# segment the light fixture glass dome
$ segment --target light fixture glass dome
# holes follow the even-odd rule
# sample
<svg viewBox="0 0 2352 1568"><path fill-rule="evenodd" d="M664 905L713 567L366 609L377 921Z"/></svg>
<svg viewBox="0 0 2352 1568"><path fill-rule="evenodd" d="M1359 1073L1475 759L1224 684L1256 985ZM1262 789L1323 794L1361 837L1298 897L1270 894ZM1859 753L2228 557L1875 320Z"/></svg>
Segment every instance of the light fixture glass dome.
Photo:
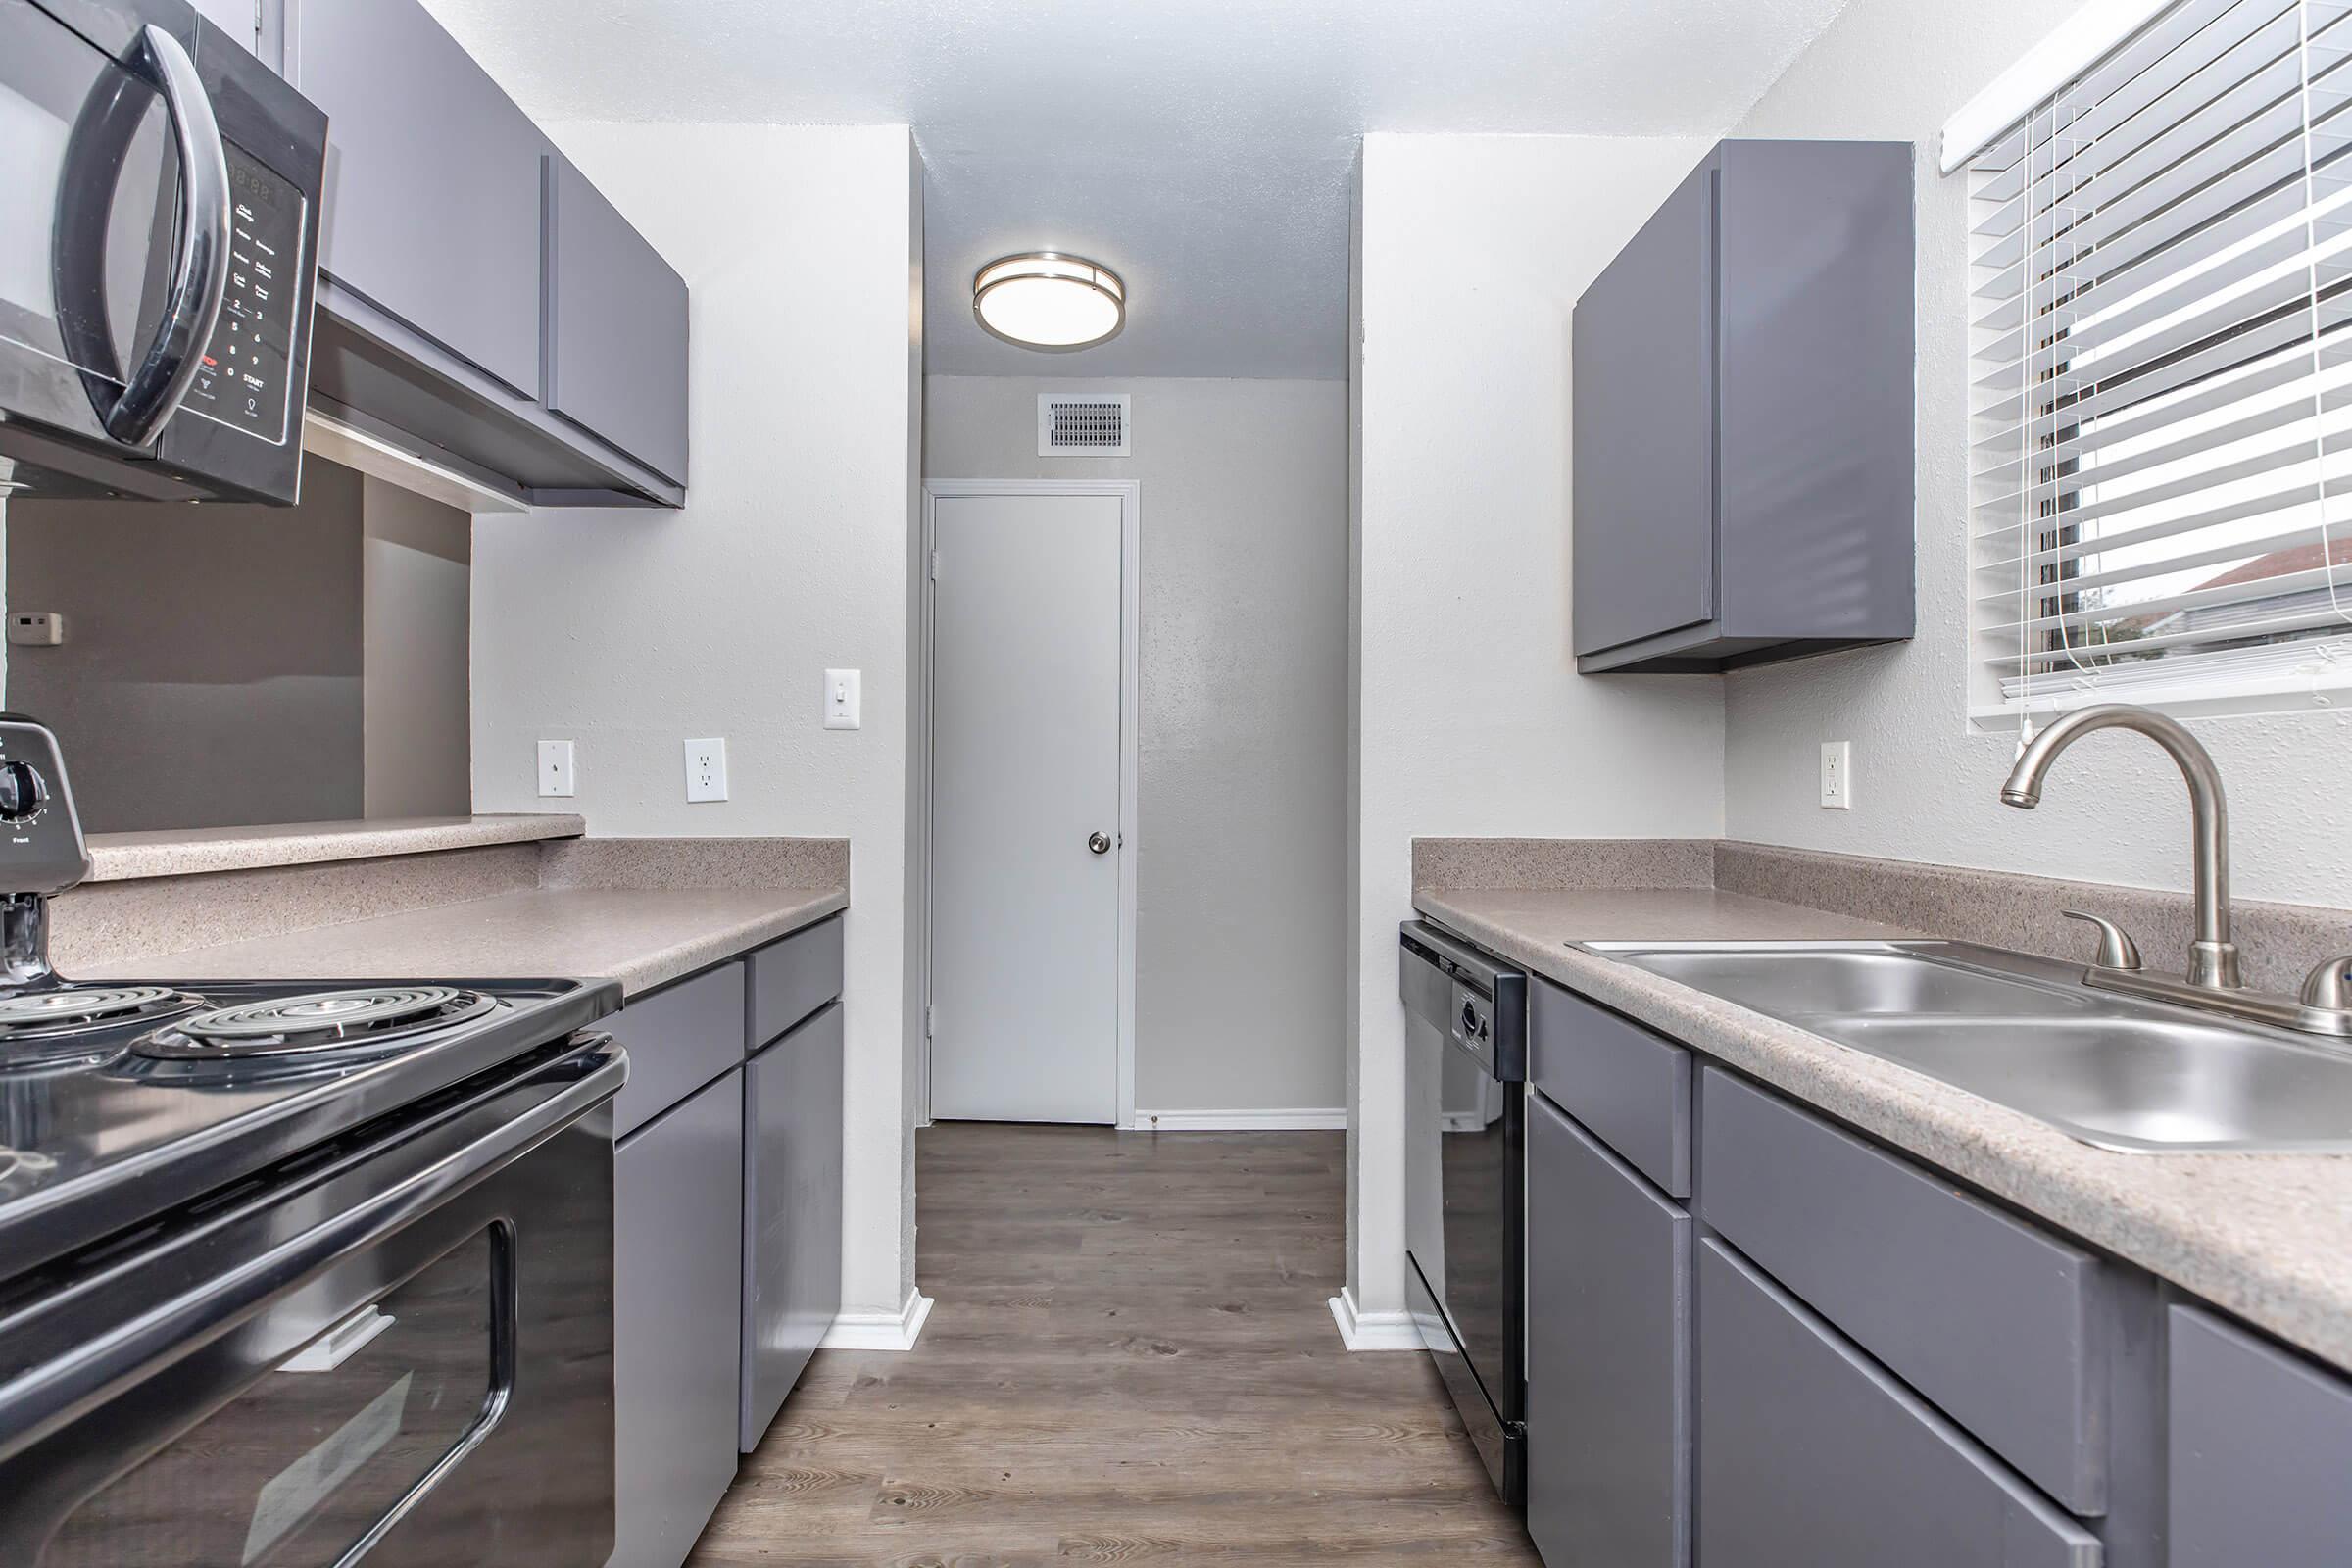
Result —
<svg viewBox="0 0 2352 1568"><path fill-rule="evenodd" d="M1116 273L1089 260L1049 251L1004 257L981 268L973 279L973 307L978 323L993 335L1020 346L1051 352L1064 352L1092 346L1116 335L1124 325L1125 289Z"/></svg>

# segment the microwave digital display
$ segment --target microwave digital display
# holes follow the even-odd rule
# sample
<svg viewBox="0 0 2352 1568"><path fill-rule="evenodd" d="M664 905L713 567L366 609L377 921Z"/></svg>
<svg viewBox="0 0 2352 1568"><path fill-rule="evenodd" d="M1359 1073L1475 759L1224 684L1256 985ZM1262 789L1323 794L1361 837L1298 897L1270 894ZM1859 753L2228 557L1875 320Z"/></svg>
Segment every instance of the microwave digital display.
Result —
<svg viewBox="0 0 2352 1568"><path fill-rule="evenodd" d="M289 438L290 376L308 203L297 187L232 144L226 148L231 209L229 263L220 314L182 410L280 445Z"/></svg>

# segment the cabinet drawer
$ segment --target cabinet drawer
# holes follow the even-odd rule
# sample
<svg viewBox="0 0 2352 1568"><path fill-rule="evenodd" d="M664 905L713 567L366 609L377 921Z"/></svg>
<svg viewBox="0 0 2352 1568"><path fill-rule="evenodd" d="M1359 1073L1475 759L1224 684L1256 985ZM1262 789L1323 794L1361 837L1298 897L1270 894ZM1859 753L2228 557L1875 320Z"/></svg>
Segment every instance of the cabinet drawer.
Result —
<svg viewBox="0 0 2352 1568"><path fill-rule="evenodd" d="M1545 980L1537 979L1530 994L1531 1078L1537 1087L1658 1187L1677 1199L1690 1195L1691 1053Z"/></svg>
<svg viewBox="0 0 2352 1568"><path fill-rule="evenodd" d="M757 950L749 957L752 997L752 1042L754 1049L772 1040L843 993L844 919L837 915Z"/></svg>
<svg viewBox="0 0 2352 1568"><path fill-rule="evenodd" d="M2097 1542L1810 1312L1710 1237L1698 1247L1698 1559L1716 1565L1902 1565L1907 1568L2096 1568L2103 1554Z"/></svg>
<svg viewBox="0 0 2352 1568"><path fill-rule="evenodd" d="M744 966L732 962L628 1004L603 1024L629 1051L629 1080L615 1102L615 1137L623 1137L731 1067L739 1066L746 1056Z"/></svg>
<svg viewBox="0 0 2352 1568"><path fill-rule="evenodd" d="M2194 1307L2175 1306L2169 1312L2168 1350L2171 1423L2169 1463L2170 1568L2339 1568L2352 1554L2352 1383Z"/></svg>
<svg viewBox="0 0 2352 1568"><path fill-rule="evenodd" d="M609 1568L673 1568L684 1560L733 1479L737 1460L742 1217L743 1074L730 1072L620 1146L614 1154L614 1248L615 1545Z"/></svg>
<svg viewBox="0 0 2352 1568"><path fill-rule="evenodd" d="M1539 1096L1530 1103L1527 1127L1528 1531L1547 1563L1606 1564L1613 1568L1677 1568L1690 1562L1690 1414L1692 1222L1688 1214Z"/></svg>
<svg viewBox="0 0 2352 1568"><path fill-rule="evenodd" d="M2113 1284L2098 1259L1955 1190L1948 1181L1903 1161L1713 1067L1702 1079L1698 1213L1754 1261L2019 1470L2077 1513L2095 1515L2106 1507L2107 1341Z"/></svg>

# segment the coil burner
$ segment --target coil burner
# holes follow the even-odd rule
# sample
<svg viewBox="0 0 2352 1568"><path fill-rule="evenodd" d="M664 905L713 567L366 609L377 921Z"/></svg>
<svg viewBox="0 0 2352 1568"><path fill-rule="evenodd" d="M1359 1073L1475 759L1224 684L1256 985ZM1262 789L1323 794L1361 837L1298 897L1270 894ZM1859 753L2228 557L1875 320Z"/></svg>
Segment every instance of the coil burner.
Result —
<svg viewBox="0 0 2352 1568"><path fill-rule="evenodd" d="M368 1053L480 1017L503 1004L497 999L478 992L436 984L368 987L256 1001L198 1012L144 1037L131 1048L144 1056L170 1060L230 1060Z"/></svg>

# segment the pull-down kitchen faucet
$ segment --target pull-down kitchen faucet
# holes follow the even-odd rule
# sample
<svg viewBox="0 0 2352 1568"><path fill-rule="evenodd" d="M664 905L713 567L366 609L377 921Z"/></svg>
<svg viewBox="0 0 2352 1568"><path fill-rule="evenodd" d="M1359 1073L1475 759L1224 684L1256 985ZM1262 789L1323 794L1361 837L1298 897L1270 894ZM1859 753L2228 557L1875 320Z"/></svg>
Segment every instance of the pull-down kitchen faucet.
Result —
<svg viewBox="0 0 2352 1568"><path fill-rule="evenodd" d="M2166 715L2134 705L2105 704L2078 710L2054 721L2023 748L1999 793L2004 805L2031 810L2039 804L2044 778L2057 757L2082 735L2106 728L2132 729L2160 745L2179 766L2187 784L2192 814L2192 880L2195 928L2184 978L2144 972L2131 939L2112 923L2093 915L2080 915L2101 928L2101 956L2084 973L2088 984L2318 1033L2352 1037L2352 957L2329 959L2311 971L2298 999L2251 991L2244 987L2230 920L2227 798L2211 753L2183 725Z"/></svg>

